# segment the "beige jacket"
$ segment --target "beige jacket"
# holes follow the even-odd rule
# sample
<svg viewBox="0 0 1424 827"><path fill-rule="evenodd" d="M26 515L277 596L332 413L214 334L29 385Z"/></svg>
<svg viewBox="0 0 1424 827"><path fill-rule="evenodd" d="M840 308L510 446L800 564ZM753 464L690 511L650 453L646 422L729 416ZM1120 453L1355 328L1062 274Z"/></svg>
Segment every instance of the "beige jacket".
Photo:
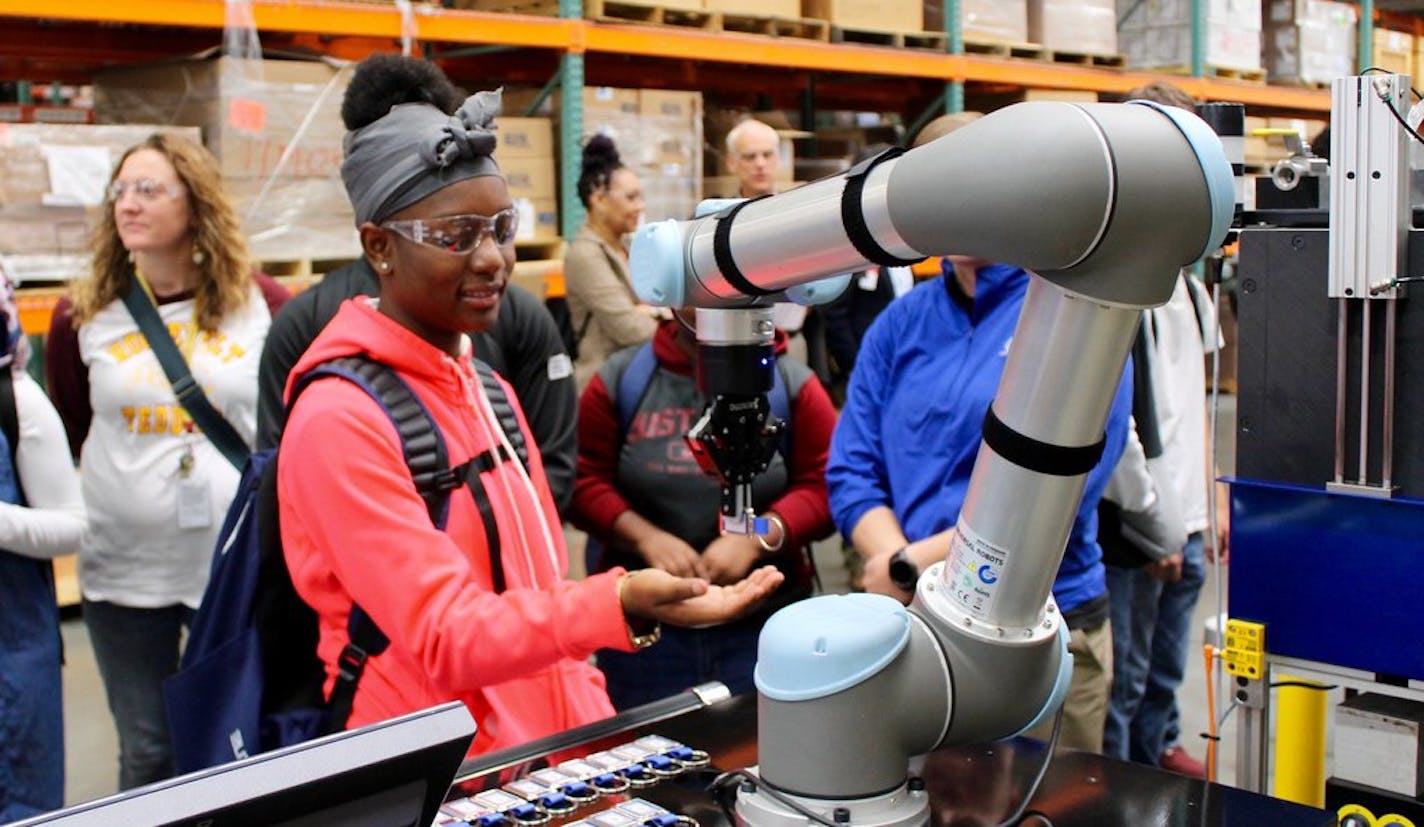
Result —
<svg viewBox="0 0 1424 827"><path fill-rule="evenodd" d="M620 251L600 238L586 223L566 249L564 269L569 310L575 336L578 342L578 358L575 363L575 375L580 392L609 355L622 348L650 340L658 323L643 309L632 287L624 250Z"/></svg>

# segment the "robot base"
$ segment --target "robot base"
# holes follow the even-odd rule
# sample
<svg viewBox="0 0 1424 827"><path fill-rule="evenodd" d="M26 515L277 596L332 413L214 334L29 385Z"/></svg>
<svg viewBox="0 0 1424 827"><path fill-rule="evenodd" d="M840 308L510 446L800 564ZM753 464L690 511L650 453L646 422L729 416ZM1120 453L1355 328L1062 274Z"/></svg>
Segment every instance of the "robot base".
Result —
<svg viewBox="0 0 1424 827"><path fill-rule="evenodd" d="M831 822L848 827L926 827L929 822L929 797L921 780L912 777L907 783L886 794L854 799L818 799L778 793L783 797ZM738 789L735 807L737 827L806 827L816 824L812 820L766 794L759 783L744 781ZM747 769L755 774L755 766Z"/></svg>

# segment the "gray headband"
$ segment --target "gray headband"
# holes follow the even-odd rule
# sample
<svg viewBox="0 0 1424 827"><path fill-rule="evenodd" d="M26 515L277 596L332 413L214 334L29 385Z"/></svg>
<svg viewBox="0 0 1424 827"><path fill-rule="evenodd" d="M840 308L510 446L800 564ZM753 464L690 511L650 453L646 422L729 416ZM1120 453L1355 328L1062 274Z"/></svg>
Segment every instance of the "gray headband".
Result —
<svg viewBox="0 0 1424 827"><path fill-rule="evenodd" d="M468 98L451 117L426 102L395 105L386 115L363 128L347 133L343 142L344 156L340 174L353 207L357 226L367 221L379 223L402 209L447 186L466 179L501 174L492 156L497 142L491 125L501 106L501 91L482 91Z"/></svg>

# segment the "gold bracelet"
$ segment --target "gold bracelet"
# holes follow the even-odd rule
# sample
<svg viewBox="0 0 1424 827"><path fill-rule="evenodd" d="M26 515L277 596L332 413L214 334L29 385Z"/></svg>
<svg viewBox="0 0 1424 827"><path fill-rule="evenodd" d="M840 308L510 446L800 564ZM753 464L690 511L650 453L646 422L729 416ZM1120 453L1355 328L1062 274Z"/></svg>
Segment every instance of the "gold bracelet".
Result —
<svg viewBox="0 0 1424 827"><path fill-rule="evenodd" d="M624 573L619 579L617 587L617 595L620 608L625 620L625 627L631 645L637 650L648 648L660 640L661 632L661 624L654 620L651 630L640 633L634 629L633 621L628 615L623 603L623 597L627 582L642 570L636 570Z"/></svg>
<svg viewBox="0 0 1424 827"><path fill-rule="evenodd" d="M778 516L774 514L768 514L765 518L768 522L773 523L780 529L780 535L778 541L775 545L771 545L762 534L755 535L758 543L763 551L768 554L773 554L779 551L784 545L787 533L786 527L784 521Z"/></svg>

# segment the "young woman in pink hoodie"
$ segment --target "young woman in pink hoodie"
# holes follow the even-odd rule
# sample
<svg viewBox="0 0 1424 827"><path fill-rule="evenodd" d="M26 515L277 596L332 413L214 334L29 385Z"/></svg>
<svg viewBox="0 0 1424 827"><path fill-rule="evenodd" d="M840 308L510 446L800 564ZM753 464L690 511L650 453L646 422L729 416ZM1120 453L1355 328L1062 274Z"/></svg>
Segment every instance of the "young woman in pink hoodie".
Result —
<svg viewBox="0 0 1424 827"><path fill-rule="evenodd" d="M430 63L379 55L358 67L342 107L348 132L342 175L353 205L365 255L380 279L380 298L348 300L298 363L288 381L288 395L301 374L336 357L361 356L392 366L428 410L441 431L452 466L488 452L497 459L477 479L489 503L487 525L468 485L452 491L446 530L436 530L412 481L395 428L381 407L354 384L338 378L319 378L303 391L283 435L278 479L283 544L295 587L320 616L319 651L332 686L352 604L360 605L392 643L366 664L347 725L352 728L456 698L466 703L479 725L471 755L518 744L613 714L600 675L586 660L598 648L634 649L655 639L656 624L702 625L741 615L777 586L782 576L769 566L728 587L651 570L631 575L619 568L578 582L565 581L566 554L558 516L522 413L515 408L530 458L528 469L517 459L472 365L467 334L492 325L512 266L517 212L492 157L498 93L479 93L451 114L430 103L429 88L440 79Z"/></svg>

